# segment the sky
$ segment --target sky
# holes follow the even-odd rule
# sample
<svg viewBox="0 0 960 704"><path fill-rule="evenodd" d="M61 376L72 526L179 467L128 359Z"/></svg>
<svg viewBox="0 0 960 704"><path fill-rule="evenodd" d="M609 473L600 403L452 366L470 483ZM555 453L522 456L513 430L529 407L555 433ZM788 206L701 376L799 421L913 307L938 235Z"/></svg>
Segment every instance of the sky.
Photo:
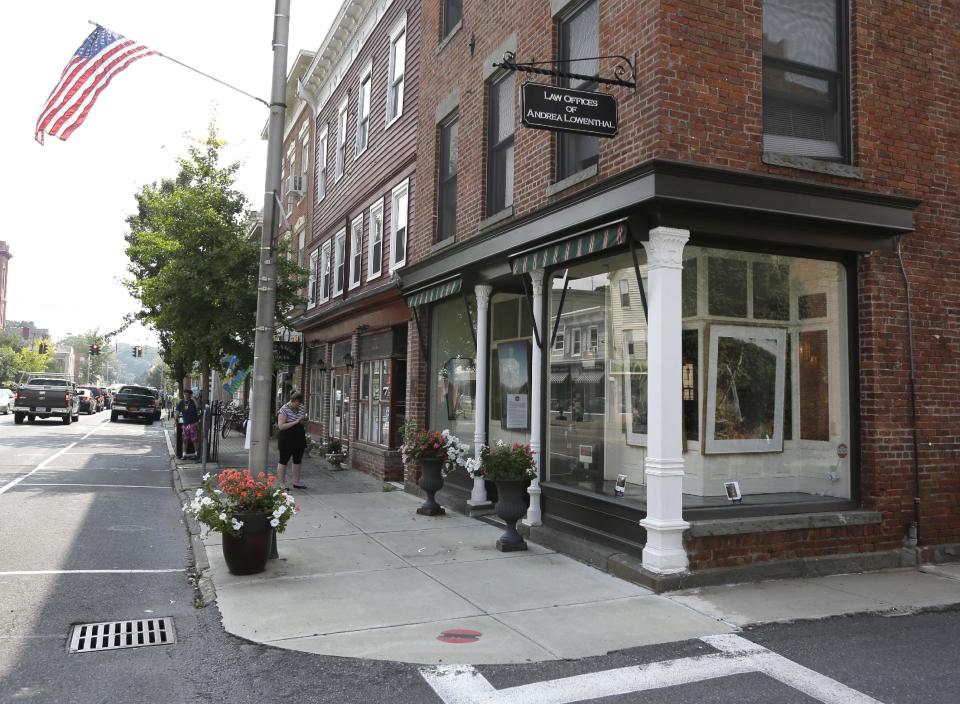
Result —
<svg viewBox="0 0 960 704"><path fill-rule="evenodd" d="M242 161L236 182L256 210L262 207L266 145L260 136L269 114L265 106L159 57L146 57L115 77L82 124L66 142L48 136L44 147L33 140L36 118L67 62L93 28L91 20L267 100L270 96L274 0L167 0L147 3L140 0L49 0L43 3L14 3L5 8L6 38L0 45L6 95L0 118L0 192L5 193L5 223L0 238L10 244L7 319L32 321L58 338L96 328L105 333L116 329L138 306L120 282L126 276L125 217L135 209L134 195L141 186L177 174L176 160L214 119L228 144L224 159ZM288 67L302 48L316 52L340 6L340 0L292 0ZM155 344L155 335L137 324L116 338L131 344Z"/></svg>

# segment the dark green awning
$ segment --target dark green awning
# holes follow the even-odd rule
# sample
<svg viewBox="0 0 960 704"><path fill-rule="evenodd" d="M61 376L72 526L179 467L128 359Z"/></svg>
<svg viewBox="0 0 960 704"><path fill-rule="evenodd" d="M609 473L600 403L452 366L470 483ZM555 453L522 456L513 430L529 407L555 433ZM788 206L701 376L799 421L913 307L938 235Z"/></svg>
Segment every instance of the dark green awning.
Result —
<svg viewBox="0 0 960 704"><path fill-rule="evenodd" d="M459 277L443 282L415 292L410 294L406 298L407 306L411 308L431 303L456 294L460 293L462 285L462 279Z"/></svg>
<svg viewBox="0 0 960 704"><path fill-rule="evenodd" d="M590 232L569 238L560 242L546 245L536 250L527 252L511 258L511 269L515 275L527 273L533 270L557 265L575 259L593 254L624 244L627 240L627 221L621 221Z"/></svg>

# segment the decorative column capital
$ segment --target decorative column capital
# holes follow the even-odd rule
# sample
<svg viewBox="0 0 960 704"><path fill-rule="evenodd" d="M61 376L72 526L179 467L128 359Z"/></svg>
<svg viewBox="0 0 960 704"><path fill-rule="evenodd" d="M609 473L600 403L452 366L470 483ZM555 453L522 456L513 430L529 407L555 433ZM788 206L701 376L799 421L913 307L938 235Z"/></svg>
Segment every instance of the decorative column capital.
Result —
<svg viewBox="0 0 960 704"><path fill-rule="evenodd" d="M492 293L492 286L482 284L478 284L474 287L477 306L478 310L484 310L488 309L490 297Z"/></svg>
<svg viewBox="0 0 960 704"><path fill-rule="evenodd" d="M663 268L682 269L683 248L689 239L690 234L688 230L665 227L657 227L650 230L649 240L642 242L647 253L647 261L648 269Z"/></svg>
<svg viewBox="0 0 960 704"><path fill-rule="evenodd" d="M543 292L544 271L541 269L535 269L528 272L531 281L532 293L535 296L542 296Z"/></svg>

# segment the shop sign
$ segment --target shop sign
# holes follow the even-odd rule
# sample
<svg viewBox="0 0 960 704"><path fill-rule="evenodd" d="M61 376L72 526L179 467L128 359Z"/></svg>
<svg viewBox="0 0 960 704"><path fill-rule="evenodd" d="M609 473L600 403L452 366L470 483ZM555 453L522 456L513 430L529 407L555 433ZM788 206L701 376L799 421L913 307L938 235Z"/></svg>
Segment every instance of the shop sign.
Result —
<svg viewBox="0 0 960 704"><path fill-rule="evenodd" d="M521 87L521 109L522 123L528 127L534 128L596 135L603 137L614 137L618 130L618 105L615 96L597 92L577 90L536 83L526 82Z"/></svg>
<svg viewBox="0 0 960 704"><path fill-rule="evenodd" d="M274 341L273 354L274 360L277 364L291 366L295 366L301 364L301 342L287 341Z"/></svg>
<svg viewBox="0 0 960 704"><path fill-rule="evenodd" d="M592 464L593 452L593 446L588 444L581 444L579 447L579 460L581 464L588 465Z"/></svg>

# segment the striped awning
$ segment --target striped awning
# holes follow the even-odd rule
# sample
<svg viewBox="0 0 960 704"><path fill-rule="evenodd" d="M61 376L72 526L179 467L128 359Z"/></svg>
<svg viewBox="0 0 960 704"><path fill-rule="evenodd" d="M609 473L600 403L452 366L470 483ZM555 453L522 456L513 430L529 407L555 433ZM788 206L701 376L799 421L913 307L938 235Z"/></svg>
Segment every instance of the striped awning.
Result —
<svg viewBox="0 0 960 704"><path fill-rule="evenodd" d="M603 380L605 375L604 370L581 370L577 375L575 379L575 383L597 383Z"/></svg>
<svg viewBox="0 0 960 704"><path fill-rule="evenodd" d="M546 245L538 249L512 257L510 262L512 271L515 275L527 273L533 270L557 265L568 261L600 252L624 244L628 235L626 221L620 221L596 230L572 237L559 242Z"/></svg>
<svg viewBox="0 0 960 704"><path fill-rule="evenodd" d="M569 377L569 372L565 371L560 372L551 372L550 376L551 384L561 384L566 382Z"/></svg>
<svg viewBox="0 0 960 704"><path fill-rule="evenodd" d="M411 308L431 303L456 294L460 293L462 285L462 279L458 277L409 294L406 298L406 305Z"/></svg>

